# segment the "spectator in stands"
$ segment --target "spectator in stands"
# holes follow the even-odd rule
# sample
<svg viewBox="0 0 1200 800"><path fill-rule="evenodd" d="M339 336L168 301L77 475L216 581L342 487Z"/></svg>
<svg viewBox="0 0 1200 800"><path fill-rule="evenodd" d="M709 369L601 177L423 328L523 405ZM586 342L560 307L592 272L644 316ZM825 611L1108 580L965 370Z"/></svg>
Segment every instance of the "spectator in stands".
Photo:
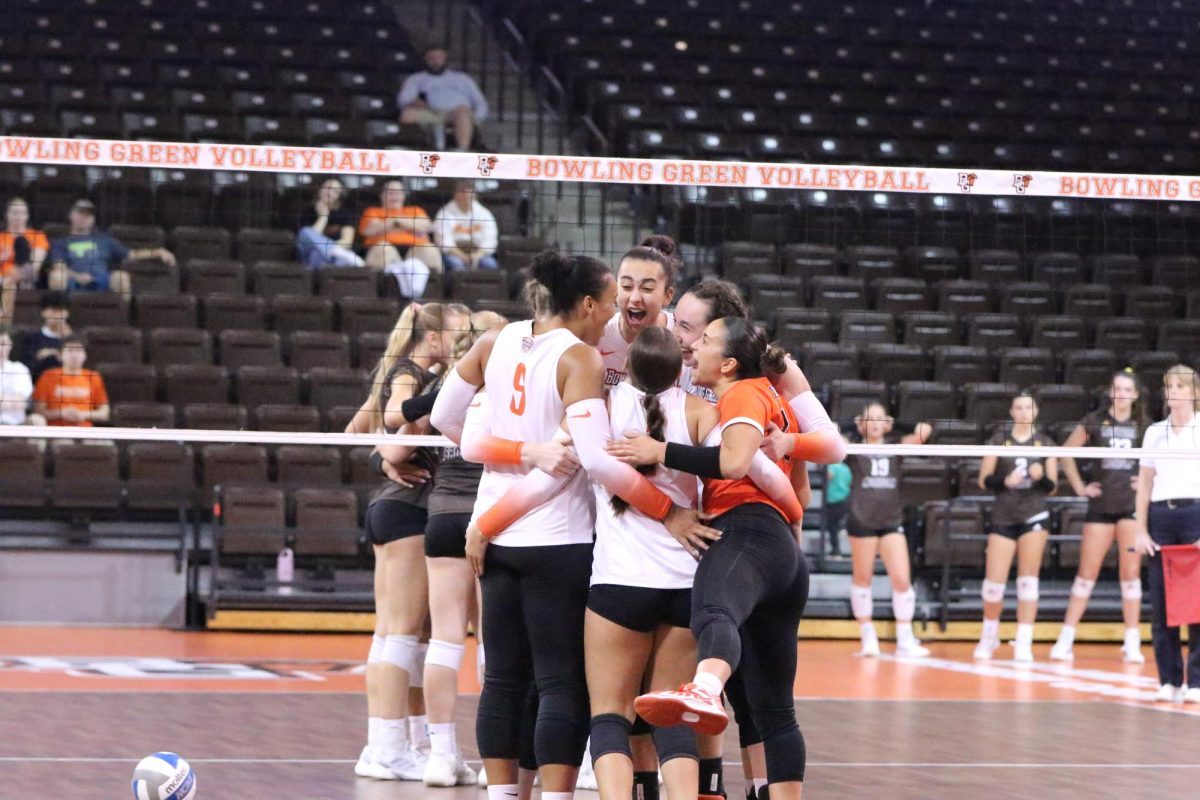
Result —
<svg viewBox="0 0 1200 800"><path fill-rule="evenodd" d="M1152 639L1160 684L1156 699L1163 702L1179 701L1200 704L1200 625L1189 625L1189 652L1185 671L1179 627L1167 627L1167 617L1163 557L1159 551L1163 546L1192 544L1200 548L1200 459L1162 459L1142 458L1140 465L1136 498L1137 551L1149 557L1148 585L1152 609ZM1141 446L1148 450L1198 450L1200 445L1200 377L1190 366L1179 364L1167 369L1163 379L1168 417L1148 427Z"/></svg>
<svg viewBox="0 0 1200 800"><path fill-rule="evenodd" d="M440 209L435 216L431 228L432 239L441 249L444 267L448 271L456 271L468 268L496 270L500 267L494 255L499 242L499 231L494 215L476 199L474 182L467 180L456 182L453 199Z"/></svg>
<svg viewBox="0 0 1200 800"><path fill-rule="evenodd" d="M298 231L296 242L299 259L311 269L318 269L325 266L365 266L365 261L351 249L354 243L355 231L350 211L342 206L345 192L343 184L337 178L328 178L321 183L315 194L309 222Z"/></svg>
<svg viewBox="0 0 1200 800"><path fill-rule="evenodd" d="M395 275L400 284L401 292L406 297L417 298L422 296L429 274L442 272L442 254L428 239L431 222L426 211L418 205L406 205L406 191L403 182L397 179L386 180L380 190L381 205L365 209L360 219L359 230L366 248L366 265L373 269Z"/></svg>
<svg viewBox="0 0 1200 800"><path fill-rule="evenodd" d="M96 422L106 422L109 418L109 401L103 379L98 372L84 368L87 354L82 339L76 336L69 336L64 339L62 349L62 366L48 370L38 379L33 395L36 411L44 417L50 425L91 427Z"/></svg>
<svg viewBox="0 0 1200 800"><path fill-rule="evenodd" d="M33 384L29 368L19 361L10 360L14 343L8 330L0 329L0 424L8 425L45 424L45 419L36 414L27 414L29 403L33 393Z"/></svg>
<svg viewBox="0 0 1200 800"><path fill-rule="evenodd" d="M24 199L17 197L10 200L6 206L5 229L0 234L0 306L0 324L11 325L14 316L16 295L18 288L32 288L49 249L49 243L44 233L29 227L29 207Z"/></svg>
<svg viewBox="0 0 1200 800"><path fill-rule="evenodd" d="M78 199L69 212L70 230L69 236L52 241L49 256L49 266L46 278L47 288L57 291L113 291L128 297L132 291L129 272L118 268L129 261L158 260L169 266L175 266L174 256L163 247L130 250L112 236L96 229L95 206L89 199Z"/></svg>
<svg viewBox="0 0 1200 800"><path fill-rule="evenodd" d="M436 149L445 149L445 137L444 124L448 122L453 126L458 151L469 149L477 124L485 120L488 114L488 104L474 80L464 72L447 68L447 51L440 45L432 45L426 48L424 55L426 70L407 76L398 95L402 123L419 124L430 127L434 135Z"/></svg>
<svg viewBox="0 0 1200 800"><path fill-rule="evenodd" d="M73 333L69 323L69 308L67 295L62 292L50 292L43 297L40 306L40 313L43 325L37 333L25 339L21 361L30 369L32 378L35 383L44 371L61 365L61 351L64 339Z"/></svg>

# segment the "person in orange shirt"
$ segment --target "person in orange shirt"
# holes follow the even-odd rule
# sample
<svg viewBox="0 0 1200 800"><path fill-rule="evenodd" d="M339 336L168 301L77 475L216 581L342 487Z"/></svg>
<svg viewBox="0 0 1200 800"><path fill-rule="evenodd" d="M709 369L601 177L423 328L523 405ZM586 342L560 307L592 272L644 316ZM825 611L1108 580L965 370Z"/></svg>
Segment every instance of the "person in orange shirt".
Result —
<svg viewBox="0 0 1200 800"><path fill-rule="evenodd" d="M381 188L380 197L382 205L366 208L360 218L359 229L364 245L368 248L366 257L368 265L375 269L384 269L386 265L407 255L416 257L432 269L440 271L442 262L437 248L432 246L429 236L431 221L426 211L418 205L406 205L406 191L402 181L393 179L385 182Z"/></svg>
<svg viewBox="0 0 1200 800"><path fill-rule="evenodd" d="M44 416L49 425L91 427L94 422L104 422L109 419L110 411L108 395L101 375L96 371L84 369L87 355L82 339L71 335L64 340L62 351L62 367L50 369L43 373L36 384L33 396L36 412Z"/></svg>
<svg viewBox="0 0 1200 800"><path fill-rule="evenodd" d="M30 214L28 205L24 199L16 197L9 200L6 208L5 227L0 234L0 316L0 324L11 324L15 308L16 291L22 286L32 287L49 249L48 239L43 232L28 227Z"/></svg>

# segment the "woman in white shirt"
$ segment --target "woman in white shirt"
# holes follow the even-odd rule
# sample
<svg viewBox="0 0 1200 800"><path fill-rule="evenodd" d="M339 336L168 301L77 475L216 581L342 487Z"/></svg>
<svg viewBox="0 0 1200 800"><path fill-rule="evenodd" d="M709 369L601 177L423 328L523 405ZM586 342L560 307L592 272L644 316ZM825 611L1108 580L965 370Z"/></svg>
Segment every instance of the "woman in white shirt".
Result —
<svg viewBox="0 0 1200 800"><path fill-rule="evenodd" d="M26 365L18 361L10 360L13 347L13 341L9 332L0 330L0 424L11 425L38 424L45 425L45 420L38 415L27 416L27 408L34 389L30 371Z"/></svg>
<svg viewBox="0 0 1200 800"><path fill-rule="evenodd" d="M1142 457L1136 501L1137 550L1150 557L1148 579L1152 608L1152 640L1161 685L1156 699L1163 702L1178 701L1200 704L1200 625L1189 625L1189 653L1185 672L1179 628L1167 626L1163 566L1160 548L1168 545L1195 544L1200 548L1200 457L1180 459L1154 459ZM1143 448L1161 450L1200 450L1200 380L1195 370L1180 363L1167 370L1163 378L1166 397L1167 418L1150 426L1143 439Z"/></svg>

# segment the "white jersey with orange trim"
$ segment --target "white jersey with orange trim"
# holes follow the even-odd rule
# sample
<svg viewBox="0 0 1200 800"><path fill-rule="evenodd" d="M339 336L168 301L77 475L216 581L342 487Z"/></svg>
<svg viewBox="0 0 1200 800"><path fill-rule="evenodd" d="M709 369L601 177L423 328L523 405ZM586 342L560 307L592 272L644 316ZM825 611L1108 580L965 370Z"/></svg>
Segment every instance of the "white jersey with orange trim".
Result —
<svg viewBox="0 0 1200 800"><path fill-rule="evenodd" d="M605 368L604 384L606 392L627 378L627 355L631 343L625 340L620 329L621 313L616 313L607 323L597 346ZM664 310L660 313L665 317L664 327L668 330L673 330L674 318L672 313Z"/></svg>
<svg viewBox="0 0 1200 800"><path fill-rule="evenodd" d="M596 536L591 583L666 589L691 588L697 563L667 531L663 524L629 507L618 517L611 506L611 494L599 484L593 484L596 503ZM614 438L630 430L645 431L648 427L642 402L645 394L626 381L611 388L608 397L610 424ZM664 438L669 442L692 445L686 412L686 395L679 387L672 387L657 396L665 417ZM675 503L685 507L696 507L698 483L695 476L659 466L648 479Z"/></svg>
<svg viewBox="0 0 1200 800"><path fill-rule="evenodd" d="M558 362L564 352L582 341L568 330L561 328L534 336L530 320L506 325L497 336L485 372L485 383L490 405L490 432L499 438L527 442L547 442L558 433L564 414L564 405L557 386ZM589 481L585 472L580 469L559 491L515 522L493 541L495 545L519 547L591 543L593 539L594 515ZM484 469L473 513L477 518L494 504L527 472L520 466L488 466Z"/></svg>

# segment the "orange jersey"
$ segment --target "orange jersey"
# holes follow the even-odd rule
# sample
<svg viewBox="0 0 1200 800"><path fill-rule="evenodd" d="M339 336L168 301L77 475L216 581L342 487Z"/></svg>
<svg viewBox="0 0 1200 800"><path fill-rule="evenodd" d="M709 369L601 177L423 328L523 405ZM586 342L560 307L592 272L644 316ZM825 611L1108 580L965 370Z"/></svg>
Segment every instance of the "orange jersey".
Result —
<svg viewBox="0 0 1200 800"><path fill-rule="evenodd" d="M17 236L23 236L29 244L31 250L41 250L48 253L49 243L47 238L43 232L28 228L23 234L15 234L7 232L0 232L0 275L7 275L12 272L15 266L15 240Z"/></svg>
<svg viewBox="0 0 1200 800"><path fill-rule="evenodd" d="M44 403L48 409L59 410L68 407L83 411L91 411L108 404L109 401L101 375L96 371L85 369L78 375L66 375L61 368L53 368L43 373L39 379L34 390L33 399ZM85 420L75 423L57 419L49 421L49 425L63 425L92 426L91 420Z"/></svg>
<svg viewBox="0 0 1200 800"><path fill-rule="evenodd" d="M794 432L800 429L793 411L778 394L767 378L740 380L717 401L721 429L731 424L751 424L764 433L769 423L773 423L785 432ZM788 513L771 499L747 476L737 480L704 479L703 505L705 513L715 517L745 503L764 503L777 509L787 519ZM792 459L784 458L776 463L790 479L792 468Z"/></svg>
<svg viewBox="0 0 1200 800"><path fill-rule="evenodd" d="M428 214L420 206L405 206L398 210L389 211L383 207L371 207L364 210L359 223L359 232L362 237L363 244L368 247L385 242L400 247L406 247L414 245L431 243L427 236L415 234L408 230L390 230L385 233L367 237L365 233L366 226L373 221L386 221L390 219L396 219L415 218L429 220Z"/></svg>

